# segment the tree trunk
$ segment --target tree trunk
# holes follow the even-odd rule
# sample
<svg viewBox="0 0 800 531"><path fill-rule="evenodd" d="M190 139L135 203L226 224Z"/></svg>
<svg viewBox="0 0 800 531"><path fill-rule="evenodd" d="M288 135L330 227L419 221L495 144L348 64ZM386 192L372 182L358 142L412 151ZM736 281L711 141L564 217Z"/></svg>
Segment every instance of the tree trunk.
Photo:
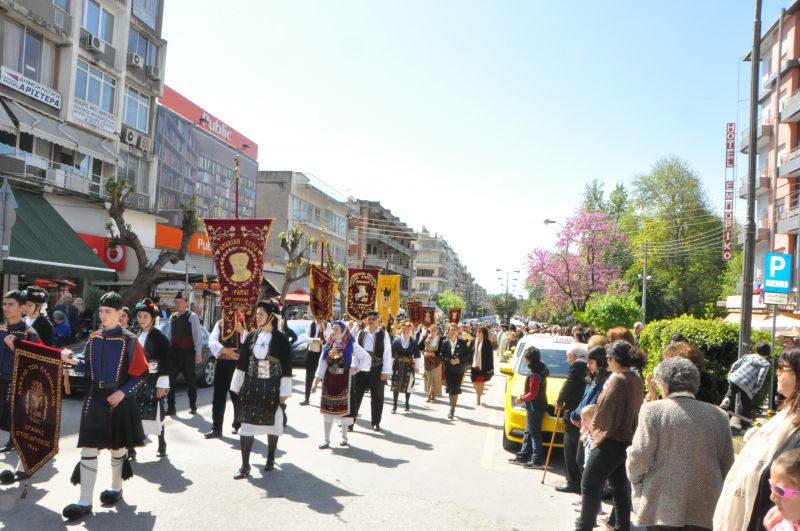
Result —
<svg viewBox="0 0 800 531"><path fill-rule="evenodd" d="M132 285L125 289L121 295L123 300L123 304L132 310L137 302L150 295L154 283L159 272L151 267L140 268Z"/></svg>

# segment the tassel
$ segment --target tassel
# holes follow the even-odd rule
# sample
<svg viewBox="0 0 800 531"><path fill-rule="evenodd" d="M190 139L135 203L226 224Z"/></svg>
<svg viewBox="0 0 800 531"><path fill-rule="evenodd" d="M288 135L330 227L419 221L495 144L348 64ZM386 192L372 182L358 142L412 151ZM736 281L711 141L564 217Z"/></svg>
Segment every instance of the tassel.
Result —
<svg viewBox="0 0 800 531"><path fill-rule="evenodd" d="M132 467L129 460L127 456L126 456L123 462L122 467L122 479L125 480L130 479L133 475Z"/></svg>
<svg viewBox="0 0 800 531"><path fill-rule="evenodd" d="M30 479L26 479L24 483L23 489L20 498L23 499L27 498L29 490Z"/></svg>
<svg viewBox="0 0 800 531"><path fill-rule="evenodd" d="M71 476L71 484L76 485L80 484L80 467L81 465L80 460L76 465L73 472Z"/></svg>

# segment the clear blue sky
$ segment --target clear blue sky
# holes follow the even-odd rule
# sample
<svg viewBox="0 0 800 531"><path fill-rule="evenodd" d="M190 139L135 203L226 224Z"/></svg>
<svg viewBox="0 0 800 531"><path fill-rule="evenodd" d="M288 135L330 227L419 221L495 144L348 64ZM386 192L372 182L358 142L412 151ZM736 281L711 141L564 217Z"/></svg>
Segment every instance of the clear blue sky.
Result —
<svg viewBox="0 0 800 531"><path fill-rule="evenodd" d="M659 158L673 153L688 161L703 180L709 198L721 205L725 122L737 120L745 128L748 91L749 65L739 61L750 48L754 2L725 0L613 1L317 0L254 1L166 0L163 35L168 41L166 83L259 143L259 169L309 171L344 194L380 201L410 225L444 234L482 285L492 292L502 291L495 268L519 269L529 249L554 242L554 228L542 224L543 218L563 219L576 208L585 183L595 177L607 183L606 189L646 171ZM764 0L763 24L766 29L790 1Z"/></svg>

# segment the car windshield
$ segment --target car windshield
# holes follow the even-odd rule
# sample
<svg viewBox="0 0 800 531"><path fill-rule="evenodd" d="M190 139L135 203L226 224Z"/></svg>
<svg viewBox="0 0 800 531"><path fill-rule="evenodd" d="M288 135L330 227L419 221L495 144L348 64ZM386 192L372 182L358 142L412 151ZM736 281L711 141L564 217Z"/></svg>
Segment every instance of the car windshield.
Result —
<svg viewBox="0 0 800 531"><path fill-rule="evenodd" d="M289 321L288 326L298 335L305 334L308 326L309 321L293 321L295 322Z"/></svg>
<svg viewBox="0 0 800 531"><path fill-rule="evenodd" d="M566 360L566 350L558 349L540 349L541 357L542 362L547 366L550 376L559 377L566 377L569 370L569 365ZM517 373L526 377L530 372L525 362L525 358L522 354L519 358L517 366Z"/></svg>

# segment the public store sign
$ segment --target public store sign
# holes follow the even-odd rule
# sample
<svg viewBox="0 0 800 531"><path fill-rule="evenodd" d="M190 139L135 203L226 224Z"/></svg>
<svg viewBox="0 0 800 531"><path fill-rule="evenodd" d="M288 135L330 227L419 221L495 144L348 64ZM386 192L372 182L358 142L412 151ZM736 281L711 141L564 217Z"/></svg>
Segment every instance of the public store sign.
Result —
<svg viewBox="0 0 800 531"><path fill-rule="evenodd" d="M109 133L114 133L116 120L113 114L104 111L96 105L76 97L73 100L73 114L74 118Z"/></svg>
<svg viewBox="0 0 800 531"><path fill-rule="evenodd" d="M791 288L792 266L792 255L779 253L766 253L765 257L764 276L764 287L765 297L767 293L782 293L786 294L790 293Z"/></svg>
<svg viewBox="0 0 800 531"><path fill-rule="evenodd" d="M733 168L735 164L736 148L736 123L727 123L726 132L726 168Z"/></svg>
<svg viewBox="0 0 800 531"><path fill-rule="evenodd" d="M178 228L163 224L156 224L155 246L159 248L163 248L175 250L179 249L183 236L183 231ZM187 249L189 253L201 254L211 256L211 246L207 236L202 232L196 232L190 239Z"/></svg>
<svg viewBox="0 0 800 531"><path fill-rule="evenodd" d="M723 249L722 256L725 261L730 261L733 257L734 200L735 184L732 179L728 179L727 174L724 183L723 233ZM734 167L736 154L736 123L728 123L726 129L726 170Z"/></svg>
<svg viewBox="0 0 800 531"><path fill-rule="evenodd" d="M3 66L0 69L0 83L16 90L30 97L57 109L61 109L61 94L56 91L7 67Z"/></svg>
<svg viewBox="0 0 800 531"><path fill-rule="evenodd" d="M773 305L784 306L788 305L788 294L784 293L780 293L764 292L764 305Z"/></svg>
<svg viewBox="0 0 800 531"><path fill-rule="evenodd" d="M78 233L78 235L101 260L111 269L118 271L124 271L126 266L126 248L120 245L110 249L108 244L109 238L100 236Z"/></svg>

